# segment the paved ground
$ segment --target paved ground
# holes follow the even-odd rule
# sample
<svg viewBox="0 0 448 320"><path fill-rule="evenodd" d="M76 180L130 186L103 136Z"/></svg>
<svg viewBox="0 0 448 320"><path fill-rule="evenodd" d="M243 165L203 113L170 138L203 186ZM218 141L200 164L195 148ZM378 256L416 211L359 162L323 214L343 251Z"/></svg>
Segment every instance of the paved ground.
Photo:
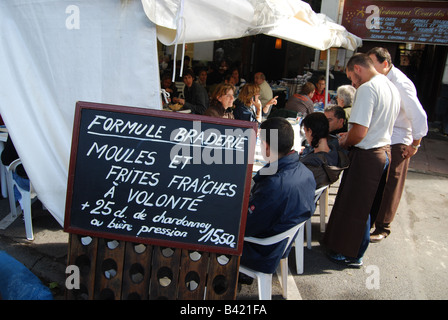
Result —
<svg viewBox="0 0 448 320"><path fill-rule="evenodd" d="M294 281L290 291L292 299L315 300L349 299L356 300L429 300L444 300L448 298L448 244L446 232L448 225L448 140L446 136L431 132L422 142L422 147L412 159L404 192L393 226L393 233L382 242L370 245L364 258L364 266L360 269L344 269L327 259L319 242L320 237L318 216L313 216L313 245L311 250L305 249L304 274L295 276L295 259L293 254L289 257L290 270ZM253 285L249 288L243 288L238 298L252 299L257 285ZM273 292L273 299L281 299L281 288L276 280ZM330 189L330 209L337 191L337 184Z"/></svg>
<svg viewBox="0 0 448 320"><path fill-rule="evenodd" d="M313 241L311 250L305 249L304 274L295 275L295 259L293 251L289 259L291 275L289 289L289 299L318 300L349 299L360 300L374 299L379 300L403 299L420 300L448 298L448 243L446 233L448 229L448 169L448 137L432 133L423 140L421 149L412 160L404 193L393 228L392 235L380 243L370 245L364 260L364 266L360 269L344 269L328 260L325 256L319 242L320 237L318 217L313 217ZM0 231L0 250L4 250L28 267L34 273L47 285L54 287L53 291L56 299L63 299L68 236L49 213L43 210L38 202L33 205L33 219L35 240L31 242L26 240L24 226L20 217L9 228ZM257 299L257 285L242 287L236 299ZM8 201L3 198L0 202L0 220L9 212ZM274 276L273 299L281 299L281 290ZM337 184L330 189L330 207L337 191Z"/></svg>
<svg viewBox="0 0 448 320"><path fill-rule="evenodd" d="M392 234L385 240L376 244L370 244L364 259L364 266L360 269L344 269L327 259L318 241L320 236L319 229L319 221L317 217L313 218L313 246L311 250L305 249L304 274L295 276L294 254L289 257L290 267L299 295L293 290L293 297L305 300L347 299L354 300L407 300L448 299L448 243L446 233L448 226L448 215L446 209L448 205L448 178L432 175L410 172L406 183L405 192L395 221ZM281 287L277 284L274 290L274 299L281 299ZM247 289L247 298L253 296L254 288ZM243 289L240 298L246 293Z"/></svg>

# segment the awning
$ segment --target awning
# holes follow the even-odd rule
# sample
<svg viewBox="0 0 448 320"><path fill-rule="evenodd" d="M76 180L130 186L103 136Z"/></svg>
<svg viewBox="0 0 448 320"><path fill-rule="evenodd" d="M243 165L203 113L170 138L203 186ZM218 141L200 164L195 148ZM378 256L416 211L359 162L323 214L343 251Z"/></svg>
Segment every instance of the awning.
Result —
<svg viewBox="0 0 448 320"><path fill-rule="evenodd" d="M251 35L262 34L280 38L319 50L326 50L332 47L342 47L353 51L362 44L362 39L350 33L343 27L335 23L329 18L322 14L316 14L307 3L297 0L225 0L221 1L191 0L141 0L147 17L157 26L157 34L159 41L166 45L170 45L183 42L190 43L238 38Z"/></svg>
<svg viewBox="0 0 448 320"><path fill-rule="evenodd" d="M322 15L315 14L305 2L288 0L222 0L218 1L198 0L139 0L127 1L17 0L0 2L0 111L20 157L41 201L62 226L64 220L65 200L75 104L79 100L159 109L161 105L156 36L165 44L188 42L199 42L242 37L262 33L281 38L322 50L339 46L352 50L361 44L360 39L346 32L344 28L332 22Z"/></svg>

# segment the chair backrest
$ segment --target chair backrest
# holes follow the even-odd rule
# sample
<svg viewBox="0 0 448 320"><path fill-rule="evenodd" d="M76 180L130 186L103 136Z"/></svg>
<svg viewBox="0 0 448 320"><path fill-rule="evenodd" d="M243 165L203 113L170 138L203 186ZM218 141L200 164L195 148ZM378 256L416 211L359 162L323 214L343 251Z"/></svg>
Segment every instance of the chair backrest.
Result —
<svg viewBox="0 0 448 320"><path fill-rule="evenodd" d="M22 181L26 181L25 180L29 181L29 188L24 188L15 178L14 180L13 173L17 174L17 167L22 164L22 163L21 159L17 159L12 162L11 162L7 168L7 179L9 179L12 187L16 186L15 187L21 194L25 193L29 193L29 195L33 200L36 196L36 193L35 193L30 180L26 178L22 178Z"/></svg>
<svg viewBox="0 0 448 320"><path fill-rule="evenodd" d="M287 239L287 242L282 255L282 259L285 258L286 255L289 255L289 251L292 245L292 243L295 239L297 235L299 230L306 222L307 221L304 221L299 224L288 230L283 239Z"/></svg>
<svg viewBox="0 0 448 320"><path fill-rule="evenodd" d="M283 252L282 257L289 248L292 242L295 238L299 229L304 225L306 221L304 221L283 232L279 234L270 237L264 238L245 237L244 240L246 241L265 246L275 244L283 241L283 240L287 239L287 242Z"/></svg>
<svg viewBox="0 0 448 320"><path fill-rule="evenodd" d="M316 206L317 204L317 203L322 194L328 187L329 186L324 186L318 189L316 189L315 194L314 202Z"/></svg>
<svg viewBox="0 0 448 320"><path fill-rule="evenodd" d="M9 171L14 172L15 172L17 167L22 163L20 159L15 159L17 160L12 161L7 168L8 168Z"/></svg>
<svg viewBox="0 0 448 320"><path fill-rule="evenodd" d="M185 83L181 81L182 82L175 82L176 87L178 91L179 98L183 98L185 97L184 92L185 87Z"/></svg>

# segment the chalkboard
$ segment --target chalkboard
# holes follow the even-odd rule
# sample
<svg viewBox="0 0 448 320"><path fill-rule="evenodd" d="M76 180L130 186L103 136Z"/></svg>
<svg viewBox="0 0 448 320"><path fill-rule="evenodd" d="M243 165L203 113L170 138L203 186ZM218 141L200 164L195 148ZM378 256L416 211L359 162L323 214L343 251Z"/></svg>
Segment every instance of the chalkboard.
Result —
<svg viewBox="0 0 448 320"><path fill-rule="evenodd" d="M72 142L67 192L64 228L66 232L134 242L229 254L241 254L244 234L256 137L256 125L250 122L156 110L85 102L77 102Z"/></svg>

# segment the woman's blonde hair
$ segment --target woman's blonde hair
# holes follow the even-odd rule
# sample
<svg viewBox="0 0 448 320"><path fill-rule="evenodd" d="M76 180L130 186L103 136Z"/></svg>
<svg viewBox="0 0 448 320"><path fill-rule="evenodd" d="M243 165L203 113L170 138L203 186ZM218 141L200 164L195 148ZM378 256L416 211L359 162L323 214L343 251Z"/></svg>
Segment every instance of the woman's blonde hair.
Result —
<svg viewBox="0 0 448 320"><path fill-rule="evenodd" d="M221 83L216 87L211 96L211 100L216 100L221 96L226 95L229 90L233 90L235 93L235 87L231 84Z"/></svg>
<svg viewBox="0 0 448 320"><path fill-rule="evenodd" d="M243 86L238 96L238 98L244 105L249 106L251 105L251 100L256 94L260 94L260 88L257 84L249 83Z"/></svg>

